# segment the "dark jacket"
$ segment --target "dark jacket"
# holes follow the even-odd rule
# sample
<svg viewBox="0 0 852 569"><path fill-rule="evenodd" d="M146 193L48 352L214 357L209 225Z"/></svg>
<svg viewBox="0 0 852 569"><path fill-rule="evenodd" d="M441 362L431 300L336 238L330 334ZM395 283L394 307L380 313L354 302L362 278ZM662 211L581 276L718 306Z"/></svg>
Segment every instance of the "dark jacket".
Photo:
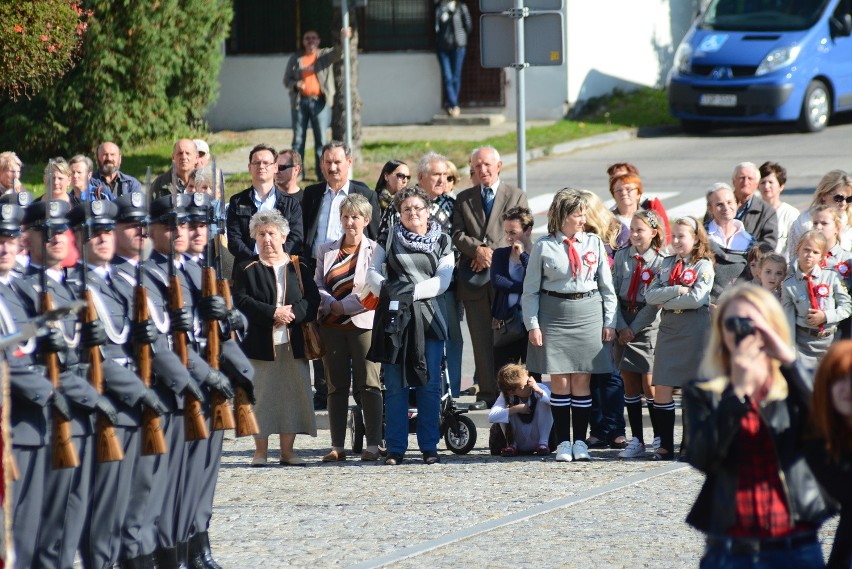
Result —
<svg viewBox="0 0 852 569"><path fill-rule="evenodd" d="M403 386L414 387L426 385L429 379L425 350L425 332L422 320L420 301L413 301L413 286L406 284L394 287L383 286L380 295L379 305L376 310L375 321L371 342L371 347L366 358L373 362L399 365L402 369ZM391 309L389 304L393 301L397 303L397 309Z"/></svg>
<svg viewBox="0 0 852 569"><path fill-rule="evenodd" d="M492 261L490 275L491 283L495 293L492 309L491 317L501 320L509 319L512 315L511 307L508 303L508 296L513 293L520 295L523 291L523 280L519 281L512 280L509 270L511 247L504 247L493 250ZM521 254L521 262L525 270L529 261L529 254L525 252Z"/></svg>
<svg viewBox="0 0 852 569"><path fill-rule="evenodd" d="M234 255L236 263L249 260L257 256L254 250L256 241L250 234L249 225L251 217L257 212L257 208L252 197L253 188L251 187L231 197L229 204L226 221L228 244L228 250ZM275 202L275 207L289 223L289 233L285 242L285 251L291 254L300 254L304 235L302 209L298 200L282 191L274 189L276 195Z"/></svg>
<svg viewBox="0 0 852 569"><path fill-rule="evenodd" d="M776 247L778 238L778 224L777 215L774 208L768 204L755 194L752 198L750 206L741 219L745 229L755 240L754 245L758 245L762 243L766 243L774 249ZM707 212L702 220L706 228L712 218Z"/></svg>
<svg viewBox="0 0 852 569"><path fill-rule="evenodd" d="M746 403L740 400L727 380L721 378L708 381L690 382L684 390L683 399L688 461L696 468L706 474L705 482L687 518L689 524L701 531L713 535L725 535L735 523L735 498L738 482L737 444L741 420L748 408ZM822 491L802 452L802 437L808 421L808 402L811 394L797 368L784 366L780 369L789 386L787 399L766 401L760 404L761 420L768 426L778 463L792 523L797 524L802 522L818 526L832 513L832 508Z"/></svg>
<svg viewBox="0 0 852 569"><path fill-rule="evenodd" d="M141 191L143 190L141 182L136 178L119 171L114 181L114 189L110 188L113 194L116 198L134 191ZM103 179L101 173L98 171L93 174L92 179L100 181L109 186Z"/></svg>
<svg viewBox="0 0 852 569"><path fill-rule="evenodd" d="M318 226L318 219L323 197L327 184L323 182L306 187L302 202L302 207L304 227L303 253L305 257L313 259L313 247ZM378 194L360 181L350 180L350 191L361 195L368 199L373 211L369 225L365 229L365 233L369 239L377 240L381 212L378 200Z"/></svg>
<svg viewBox="0 0 852 569"><path fill-rule="evenodd" d="M235 306L247 316L249 327L241 346L248 358L267 361L274 361L273 330L274 314L276 307L277 285L274 269L256 259L235 265L233 277L234 282L233 297ZM306 265L300 261L303 284L305 293L301 294L296 273L292 262L287 264L284 305L291 305L296 319L288 326L290 332L289 341L292 345L294 358L304 358L304 338L299 324L315 320L320 301L318 290Z"/></svg>
<svg viewBox="0 0 852 569"><path fill-rule="evenodd" d="M721 294L742 279L750 280L750 275L747 258L747 252L728 249L720 245L714 241L710 241L711 250L714 254L714 270L715 274L713 286L711 292L711 302L715 303Z"/></svg>

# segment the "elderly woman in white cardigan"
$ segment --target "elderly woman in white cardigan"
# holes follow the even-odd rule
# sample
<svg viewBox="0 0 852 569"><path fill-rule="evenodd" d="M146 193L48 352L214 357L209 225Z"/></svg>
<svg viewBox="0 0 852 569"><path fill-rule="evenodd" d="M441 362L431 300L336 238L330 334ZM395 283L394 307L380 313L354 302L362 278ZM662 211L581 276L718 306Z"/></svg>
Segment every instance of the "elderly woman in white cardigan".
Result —
<svg viewBox="0 0 852 569"><path fill-rule="evenodd" d="M370 266L378 270L385 257L383 249L374 241L364 236L364 229L370 222L373 212L369 201L361 195L352 193L343 200L340 207L343 235L341 239L321 245L317 254L317 264L314 279L320 294L321 302L318 315L321 336L326 347L326 354L323 359L328 385L327 404L332 446L331 451L322 458L325 463L346 460L344 448L350 386L354 383L353 395L360 402L363 412L366 440L366 448L361 455L361 461L376 461L379 457L378 447L382 438L382 422L383 402L379 376L380 364L366 360L370 346L375 311L366 309L360 299Z"/></svg>

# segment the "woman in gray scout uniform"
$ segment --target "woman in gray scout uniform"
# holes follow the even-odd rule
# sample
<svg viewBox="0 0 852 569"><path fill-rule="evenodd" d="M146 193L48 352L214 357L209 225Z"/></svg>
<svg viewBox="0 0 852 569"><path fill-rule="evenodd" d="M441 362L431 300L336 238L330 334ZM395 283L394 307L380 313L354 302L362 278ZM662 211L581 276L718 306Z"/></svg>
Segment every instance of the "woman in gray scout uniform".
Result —
<svg viewBox="0 0 852 569"><path fill-rule="evenodd" d="M596 235L584 232L589 201L578 189L563 189L555 196L548 213L548 235L535 244L530 255L522 296L522 309L530 342L527 361L529 371L551 375L551 408L558 442L556 461L589 460L589 455L585 440L591 411L590 374L611 372L611 357L604 344L615 338L617 301L603 241ZM570 434L572 424L574 434L572 446Z"/></svg>
<svg viewBox="0 0 852 569"><path fill-rule="evenodd" d="M805 367L811 370L815 369L828 348L833 342L838 323L849 316L852 311L852 301L837 271L824 269L819 266L827 251L827 242L823 234L816 230L811 230L803 235L799 242L797 250L797 259L794 263L794 274L784 281L782 293L782 305L789 324L791 333L795 338L799 359Z"/></svg>
<svg viewBox="0 0 852 569"><path fill-rule="evenodd" d="M654 412L661 441L654 454L654 460L671 460L674 455L674 432L675 412L673 393L674 387L682 387L696 372L703 356L706 336L710 321L709 302L714 280L713 257L703 225L693 217L681 217L672 224L672 246L675 256L666 259L645 296L646 302L660 307L662 312L653 366L653 384L655 388ZM684 454L684 445L682 441L680 454Z"/></svg>
<svg viewBox="0 0 852 569"><path fill-rule="evenodd" d="M617 318L618 341L614 343L614 358L621 371L625 391L624 398L633 437L625 449L618 454L619 458L635 458L643 455L645 450L642 421L642 397L644 393L654 433L655 449L659 442L653 410L654 400L654 389L652 385L652 370L659 323L659 307L645 302L645 294L654 278L659 271L665 256L661 251L664 241L664 227L658 216L653 211L642 211L634 213L630 223L630 247L619 250L615 255L614 274L614 286L619 298L619 308Z"/></svg>

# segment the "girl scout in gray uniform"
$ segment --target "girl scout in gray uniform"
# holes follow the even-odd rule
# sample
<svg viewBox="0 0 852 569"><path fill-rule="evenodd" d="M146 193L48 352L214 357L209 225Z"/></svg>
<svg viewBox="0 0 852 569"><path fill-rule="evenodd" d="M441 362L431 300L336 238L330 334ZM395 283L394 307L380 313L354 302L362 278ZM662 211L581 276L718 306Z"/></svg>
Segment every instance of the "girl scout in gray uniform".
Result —
<svg viewBox="0 0 852 569"><path fill-rule="evenodd" d="M614 287L618 294L619 302L617 321L618 341L614 343L614 358L620 369L624 382L624 399L633 438L619 454L619 458L637 458L645 452L642 421L642 396L644 392L656 441L657 431L653 412L654 396L651 373L659 323L659 307L645 302L645 293L659 271L665 256L661 251L664 239L664 228L658 216L652 211L642 211L634 214L630 223L630 247L616 251L614 267Z"/></svg>
<svg viewBox="0 0 852 569"><path fill-rule="evenodd" d="M548 234L534 245L529 261L523 289L522 308L530 342L527 360L528 371L551 375L551 408L558 442L556 461L589 460L588 448L584 441L591 411L590 373L610 373L612 360L604 344L614 339L617 304L605 247L600 237L583 231L586 222L585 213L589 206L587 199L578 190L564 189L557 193L548 212ZM569 430L573 424L574 442L572 446Z"/></svg>
<svg viewBox="0 0 852 569"><path fill-rule="evenodd" d="M660 307L662 312L653 366L653 383L655 387L654 413L660 438L660 448L655 449L654 460L672 460L674 453L674 433L675 411L672 395L674 387L681 387L695 375L703 356L706 333L710 326L709 301L714 281L713 256L704 227L694 217L681 217L672 224L672 249L676 255L663 261L661 269L645 296L646 302ZM681 443L681 455L685 451Z"/></svg>
<svg viewBox="0 0 852 569"><path fill-rule="evenodd" d="M837 324L852 314L852 301L838 273L834 270L823 269L819 266L825 255L827 247L827 242L823 234L816 230L811 230L804 234L800 240L797 249L797 259L794 263L795 273L784 281L782 293L782 304L790 326L791 333L795 338L800 361L809 369L815 369L819 360L834 340Z"/></svg>

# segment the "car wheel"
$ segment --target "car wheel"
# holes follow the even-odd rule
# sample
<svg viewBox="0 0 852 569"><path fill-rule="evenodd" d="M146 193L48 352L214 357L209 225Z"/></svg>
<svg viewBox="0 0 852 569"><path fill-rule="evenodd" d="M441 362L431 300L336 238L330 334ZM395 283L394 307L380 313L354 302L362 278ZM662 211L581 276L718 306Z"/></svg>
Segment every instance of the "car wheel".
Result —
<svg viewBox="0 0 852 569"><path fill-rule="evenodd" d="M818 132L823 130L828 124L831 114L831 98L830 93L827 87L822 81L814 80L809 85L807 89L803 100L801 112L798 122L799 129L805 132Z"/></svg>

